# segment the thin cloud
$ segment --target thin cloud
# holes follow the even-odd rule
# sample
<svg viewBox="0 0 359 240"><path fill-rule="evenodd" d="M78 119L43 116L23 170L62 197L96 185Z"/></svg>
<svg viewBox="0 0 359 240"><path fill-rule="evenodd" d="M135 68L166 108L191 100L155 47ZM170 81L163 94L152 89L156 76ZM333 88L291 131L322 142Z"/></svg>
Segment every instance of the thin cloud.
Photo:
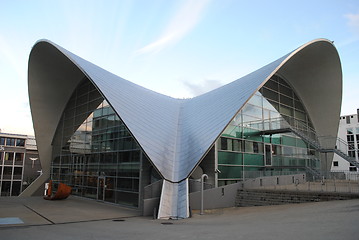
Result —
<svg viewBox="0 0 359 240"><path fill-rule="evenodd" d="M207 79L199 83L193 83L186 81L183 82L183 83L187 89L192 95L193 96L197 96L203 94L219 87L223 85L220 81Z"/></svg>
<svg viewBox="0 0 359 240"><path fill-rule="evenodd" d="M0 55L2 55L6 58L13 68L20 78L25 79L26 79L26 71L20 66L19 61L15 54L14 55L14 51L5 39L0 35Z"/></svg>
<svg viewBox="0 0 359 240"><path fill-rule="evenodd" d="M359 13L357 14L345 14L344 16L347 20L346 24L348 28L352 31L353 35L341 41L336 44L337 47L344 47L348 45L352 44L358 41L359 41Z"/></svg>
<svg viewBox="0 0 359 240"><path fill-rule="evenodd" d="M347 14L344 16L348 19L348 23L347 23L349 27L350 27L353 32L359 36L359 13L357 14Z"/></svg>
<svg viewBox="0 0 359 240"><path fill-rule="evenodd" d="M172 19L167 26L160 37L155 41L151 43L136 51L135 54L138 55L149 53L156 53L162 50L167 47L176 43L182 39L187 34L198 24L204 12L205 8L208 4L210 0L198 0L194 1L190 0L187 0L185 4L180 8Z"/></svg>
<svg viewBox="0 0 359 240"><path fill-rule="evenodd" d="M353 33L354 34L350 37L342 41L337 44L338 47L344 47L358 41L359 39L359 13L357 14L347 14L343 16L347 19L347 25Z"/></svg>

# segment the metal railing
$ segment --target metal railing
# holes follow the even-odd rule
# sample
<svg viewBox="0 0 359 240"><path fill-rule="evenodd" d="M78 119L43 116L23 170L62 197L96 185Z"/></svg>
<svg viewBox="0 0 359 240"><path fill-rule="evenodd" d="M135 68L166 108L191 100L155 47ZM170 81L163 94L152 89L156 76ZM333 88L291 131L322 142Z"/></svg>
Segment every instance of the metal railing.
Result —
<svg viewBox="0 0 359 240"><path fill-rule="evenodd" d="M247 122L237 126L233 126L233 129L227 134L234 135L234 131L237 131L241 129L253 129L253 134L272 134L277 132L279 133L288 131L295 134L308 144L313 147L320 152L333 152L335 153L353 165L359 168L359 163L352 157L348 155L349 151L354 151L359 152L359 151L354 145L350 145L344 140L340 138L331 136L318 136L315 130L303 122L293 118L289 117L282 117L278 118L256 121Z"/></svg>
<svg viewBox="0 0 359 240"><path fill-rule="evenodd" d="M284 190L301 191L324 192L352 193L359 193L359 172L342 171L340 172L321 172L321 178L314 177L307 172L303 173L304 179L295 177L297 178L291 177L294 179L288 183L288 181L277 180L284 175L278 176L274 176L271 178L261 179L266 182L262 184L264 186L257 186L253 188L263 189Z"/></svg>
<svg viewBox="0 0 359 240"><path fill-rule="evenodd" d="M284 176L297 174L303 172L293 171L289 171L285 172L281 171L244 171L243 174L243 180L251 179L256 178L266 177L275 176Z"/></svg>

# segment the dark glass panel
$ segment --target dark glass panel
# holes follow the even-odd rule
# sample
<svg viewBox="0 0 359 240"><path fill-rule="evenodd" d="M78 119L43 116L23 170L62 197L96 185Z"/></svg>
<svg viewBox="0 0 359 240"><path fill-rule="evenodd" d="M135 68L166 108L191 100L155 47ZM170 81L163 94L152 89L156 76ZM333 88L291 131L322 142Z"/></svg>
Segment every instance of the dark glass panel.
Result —
<svg viewBox="0 0 359 240"><path fill-rule="evenodd" d="M266 88L262 88L262 92L263 96L267 99L276 101L277 102L279 101L279 97L278 93L273 91Z"/></svg>
<svg viewBox="0 0 359 240"><path fill-rule="evenodd" d="M13 138L6 138L6 145L9 146L15 146L15 139Z"/></svg>
<svg viewBox="0 0 359 240"><path fill-rule="evenodd" d="M238 179L242 178L242 166L227 166L219 165L218 168L219 166L220 173L218 174L218 178L223 179Z"/></svg>
<svg viewBox="0 0 359 240"><path fill-rule="evenodd" d="M242 157L242 153L224 152L218 152L218 163L221 164L238 165L242 165L243 163Z"/></svg>
<svg viewBox="0 0 359 240"><path fill-rule="evenodd" d="M16 139L16 146L20 147L24 147L25 145L25 139Z"/></svg>
<svg viewBox="0 0 359 240"><path fill-rule="evenodd" d="M2 181L1 190L1 196L10 196L11 182L12 181Z"/></svg>

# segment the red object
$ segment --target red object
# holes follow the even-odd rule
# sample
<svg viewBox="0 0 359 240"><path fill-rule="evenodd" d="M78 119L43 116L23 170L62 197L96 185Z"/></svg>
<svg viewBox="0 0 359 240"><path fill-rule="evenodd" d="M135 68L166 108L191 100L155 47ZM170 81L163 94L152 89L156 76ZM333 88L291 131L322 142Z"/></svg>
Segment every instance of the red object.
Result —
<svg viewBox="0 0 359 240"><path fill-rule="evenodd" d="M53 196L52 193L52 180L50 180L49 183L49 187L47 191L47 195L45 196L44 197L45 200L60 200L65 199L71 194L72 188L69 186L63 183L59 183L59 185L57 191Z"/></svg>

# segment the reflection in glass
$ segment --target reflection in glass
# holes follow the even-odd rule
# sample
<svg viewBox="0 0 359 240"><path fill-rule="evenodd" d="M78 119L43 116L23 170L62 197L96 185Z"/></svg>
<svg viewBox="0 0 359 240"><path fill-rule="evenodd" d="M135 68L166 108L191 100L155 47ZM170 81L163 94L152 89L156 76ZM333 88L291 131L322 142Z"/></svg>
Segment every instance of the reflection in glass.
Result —
<svg viewBox="0 0 359 240"><path fill-rule="evenodd" d="M138 145L115 112L91 83L85 78L79 85L70 99L64 111L53 141L53 159L51 169L51 177L55 182L63 182L71 186L74 194L90 198L128 205L138 207L140 159L141 151Z"/></svg>
<svg viewBox="0 0 359 240"><path fill-rule="evenodd" d="M277 75L273 75L258 92L256 92L223 132L222 136L218 142L219 147L218 158L218 166L222 173L218 175L219 179L218 184L224 184L231 183L242 180L247 176L255 176L259 173L251 173L247 171L259 171L263 175L267 174L272 175L272 166L276 166L275 172L289 173L306 171L307 168L320 169L319 153L312 149L309 150L310 146L296 135L291 132L291 127L296 128L311 137L315 137L315 131L303 104L295 92L285 80ZM250 165L256 165L256 168L246 168ZM234 159L241 159L240 161Z"/></svg>

